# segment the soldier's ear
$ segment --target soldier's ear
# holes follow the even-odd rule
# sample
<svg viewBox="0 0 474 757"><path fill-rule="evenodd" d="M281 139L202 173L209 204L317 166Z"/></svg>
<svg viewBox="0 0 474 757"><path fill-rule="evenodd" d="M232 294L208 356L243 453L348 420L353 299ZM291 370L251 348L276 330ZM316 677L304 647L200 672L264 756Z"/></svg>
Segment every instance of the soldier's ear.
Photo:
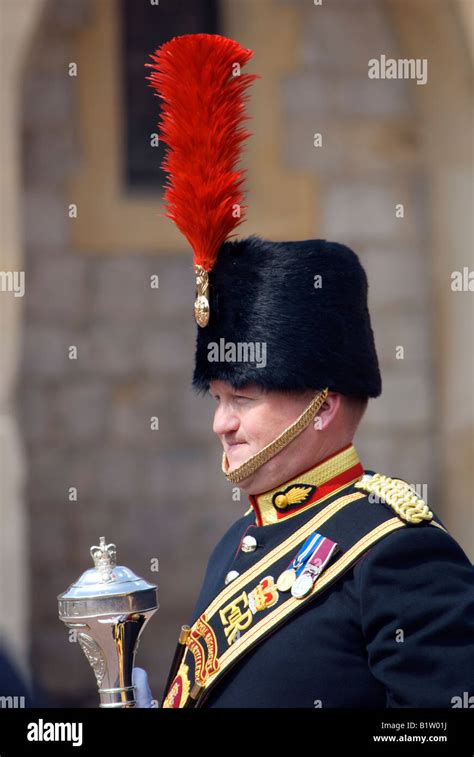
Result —
<svg viewBox="0 0 474 757"><path fill-rule="evenodd" d="M320 431L327 428L337 415L341 407L342 399L341 394L334 392L329 392L323 404L319 410L316 417L318 418L318 427Z"/></svg>

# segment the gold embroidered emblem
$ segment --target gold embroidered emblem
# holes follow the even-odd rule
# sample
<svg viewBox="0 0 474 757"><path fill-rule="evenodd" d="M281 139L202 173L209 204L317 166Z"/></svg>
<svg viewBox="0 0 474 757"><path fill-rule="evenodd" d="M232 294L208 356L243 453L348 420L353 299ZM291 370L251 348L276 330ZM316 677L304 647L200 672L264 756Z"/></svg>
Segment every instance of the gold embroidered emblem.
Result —
<svg viewBox="0 0 474 757"><path fill-rule="evenodd" d="M288 506L305 503L310 497L316 487L309 485L292 485L286 491L277 491L273 498L273 505L279 510L285 510Z"/></svg>
<svg viewBox="0 0 474 757"><path fill-rule="evenodd" d="M252 623L253 615L249 606L247 593L244 591L223 608L218 611L223 625L228 644L231 645L235 639L240 637L240 631L245 630ZM242 602L242 606L238 605Z"/></svg>
<svg viewBox="0 0 474 757"><path fill-rule="evenodd" d="M189 667L184 663L182 663L174 680L163 702L162 708L179 708L183 706L188 697L190 688L189 671Z"/></svg>
<svg viewBox="0 0 474 757"><path fill-rule="evenodd" d="M195 672L194 677L196 682L203 686L208 677L213 675L219 668L219 661L217 658L217 639L214 631L207 621L206 613L202 613L196 622L188 637L187 645L194 658L195 664ZM207 649L207 654L200 642L201 637L205 641Z"/></svg>
<svg viewBox="0 0 474 757"><path fill-rule="evenodd" d="M249 603L250 608L253 614L273 606L278 602L279 596L276 586L274 582L273 576L265 576L248 595Z"/></svg>
<svg viewBox="0 0 474 757"><path fill-rule="evenodd" d="M388 504L403 521L410 523L419 523L425 520L429 522L433 519L433 514L423 499L419 498L409 484L402 480L393 478L377 473L373 475L364 475L361 480L354 484L355 487L374 494Z"/></svg>

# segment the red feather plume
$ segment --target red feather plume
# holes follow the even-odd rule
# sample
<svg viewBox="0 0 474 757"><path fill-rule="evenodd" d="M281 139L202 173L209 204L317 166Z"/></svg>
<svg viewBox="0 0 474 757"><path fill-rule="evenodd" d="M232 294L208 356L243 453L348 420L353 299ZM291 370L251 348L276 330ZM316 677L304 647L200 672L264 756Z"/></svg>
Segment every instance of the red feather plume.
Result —
<svg viewBox="0 0 474 757"><path fill-rule="evenodd" d="M240 73L240 69L252 58L253 51L242 47L236 42L223 36L206 34L190 34L176 37L161 46L150 56L154 62L145 64L154 71L147 78L163 102L159 123L160 135L169 148L161 165L168 174L164 197L167 212L161 215L172 220L188 240L194 252L194 262L209 272L214 264L221 245L229 235L244 219L246 207L243 203L243 185L245 171L236 169L243 141L252 134L242 127L243 121L249 118L245 115L246 89L260 76ZM240 217L234 212L237 204L240 208ZM233 75L237 63L239 75Z"/></svg>

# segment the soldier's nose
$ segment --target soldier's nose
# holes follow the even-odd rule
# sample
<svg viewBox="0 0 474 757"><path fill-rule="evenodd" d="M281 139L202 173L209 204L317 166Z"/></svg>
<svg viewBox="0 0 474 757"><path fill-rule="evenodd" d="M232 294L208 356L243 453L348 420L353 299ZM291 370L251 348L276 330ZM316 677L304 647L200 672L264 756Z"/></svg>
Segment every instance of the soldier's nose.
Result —
<svg viewBox="0 0 474 757"><path fill-rule="evenodd" d="M213 431L218 435L225 435L235 431L239 428L239 419L236 413L229 407L226 408L221 405L219 405L214 414L213 427Z"/></svg>

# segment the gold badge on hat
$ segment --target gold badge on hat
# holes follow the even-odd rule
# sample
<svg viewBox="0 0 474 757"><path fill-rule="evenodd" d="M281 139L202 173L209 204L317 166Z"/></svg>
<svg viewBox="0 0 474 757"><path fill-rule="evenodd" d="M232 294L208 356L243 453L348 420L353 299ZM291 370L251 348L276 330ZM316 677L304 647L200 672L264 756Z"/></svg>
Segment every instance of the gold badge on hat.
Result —
<svg viewBox="0 0 474 757"><path fill-rule="evenodd" d="M196 276L196 297L194 305L194 313L196 322L199 326L203 327L207 325L209 321L210 310L209 301L209 273L200 265L196 264L194 268Z"/></svg>

